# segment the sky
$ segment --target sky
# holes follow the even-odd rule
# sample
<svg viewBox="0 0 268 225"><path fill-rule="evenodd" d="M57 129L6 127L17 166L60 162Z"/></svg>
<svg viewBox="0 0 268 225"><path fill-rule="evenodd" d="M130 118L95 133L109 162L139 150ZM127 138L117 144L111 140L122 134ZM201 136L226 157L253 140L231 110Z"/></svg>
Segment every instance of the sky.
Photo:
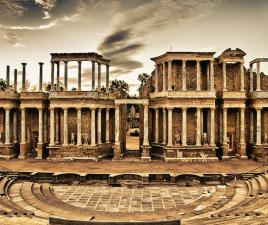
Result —
<svg viewBox="0 0 268 225"><path fill-rule="evenodd" d="M27 72L26 79L30 81L32 87L37 85L39 77L39 69L38 62L44 62L44 82L50 82L50 52L96 52L111 60L110 79L122 79L129 83L130 89L130 94L135 94L138 88L139 83L137 79L139 73L152 73L155 64L149 59L169 51L215 51L217 57L224 50L228 48L240 48L246 52L245 65L247 69L251 60L258 57L268 57L268 0L263 0L0 0L0 77L5 79L6 65L11 65L11 80L13 80L13 71L16 67L19 71L18 81L21 81L21 62L27 62ZM82 90L91 90L91 62L82 62ZM77 62L71 62L69 66L69 88L77 87ZM261 70L268 74L268 63L261 65ZM61 65L60 75L63 79L64 65ZM103 66L103 78L105 73L105 67Z"/></svg>

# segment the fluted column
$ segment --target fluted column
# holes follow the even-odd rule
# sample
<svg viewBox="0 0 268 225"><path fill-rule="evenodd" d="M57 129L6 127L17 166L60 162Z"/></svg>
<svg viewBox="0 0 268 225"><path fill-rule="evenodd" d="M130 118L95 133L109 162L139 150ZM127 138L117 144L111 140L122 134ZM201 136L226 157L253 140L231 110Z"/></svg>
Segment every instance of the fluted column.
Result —
<svg viewBox="0 0 268 225"><path fill-rule="evenodd" d="M250 142L251 144L254 143L254 114L252 110L250 112Z"/></svg>
<svg viewBox="0 0 268 225"><path fill-rule="evenodd" d="M155 92L158 92L158 66L156 62L155 67Z"/></svg>
<svg viewBox="0 0 268 225"><path fill-rule="evenodd" d="M210 144L211 146L215 146L215 108L210 108L210 120L211 118L210 125L211 129L210 130Z"/></svg>
<svg viewBox="0 0 268 225"><path fill-rule="evenodd" d="M106 91L109 91L109 66L107 63L106 68Z"/></svg>
<svg viewBox="0 0 268 225"><path fill-rule="evenodd" d="M26 76L26 65L28 64L24 63L20 63L22 64L22 91L25 91L26 86L25 88Z"/></svg>
<svg viewBox="0 0 268 225"><path fill-rule="evenodd" d="M96 130L95 123L95 108L91 108L91 142L90 146L96 146L96 137L95 128Z"/></svg>
<svg viewBox="0 0 268 225"><path fill-rule="evenodd" d="M166 91L167 87L166 86L166 74L165 67L165 63L162 63L163 73L163 91Z"/></svg>
<svg viewBox="0 0 268 225"><path fill-rule="evenodd" d="M60 126L59 122L60 124L59 115L59 109L57 109L59 108L55 109L55 144L59 144L60 143L59 136Z"/></svg>
<svg viewBox="0 0 268 225"><path fill-rule="evenodd" d="M115 105L115 144L118 145L120 144L120 107L119 105Z"/></svg>
<svg viewBox="0 0 268 225"><path fill-rule="evenodd" d="M196 70L197 74L197 87L196 88L198 91L201 90L201 73L200 66L200 62L198 59L196 62L196 68L197 72Z"/></svg>
<svg viewBox="0 0 268 225"><path fill-rule="evenodd" d="M263 109L259 108L256 108L257 115L256 122L257 123L256 126L256 145L261 145L262 143L261 137L262 133L261 122L261 110Z"/></svg>
<svg viewBox="0 0 268 225"><path fill-rule="evenodd" d="M39 113L38 122L39 120L38 125L39 123L38 130L38 144L43 144L43 110L42 108L38 108L38 115Z"/></svg>
<svg viewBox="0 0 268 225"><path fill-rule="evenodd" d="M168 61L168 91L171 91L172 89L172 62L170 61Z"/></svg>
<svg viewBox="0 0 268 225"><path fill-rule="evenodd" d="M98 116L97 131L97 135L98 135L97 139L97 143L100 144L102 143L102 132L101 119L102 121L101 117L102 113L102 109L100 107L98 110Z"/></svg>
<svg viewBox="0 0 268 225"><path fill-rule="evenodd" d="M57 71L56 82L56 89L58 92L59 88L59 84L60 70L60 61L57 61L56 63L57 67Z"/></svg>
<svg viewBox="0 0 268 225"><path fill-rule="evenodd" d="M163 142L162 142L164 146L166 143L166 139L167 131L166 126L167 122L166 117L166 110L167 109L163 108Z"/></svg>
<svg viewBox="0 0 268 225"><path fill-rule="evenodd" d="M149 127L148 120L148 104L145 104L144 107L144 134L143 145L145 146L149 145L148 132L148 125Z"/></svg>
<svg viewBox="0 0 268 225"><path fill-rule="evenodd" d="M98 91L101 91L101 63L98 62Z"/></svg>
<svg viewBox="0 0 268 225"><path fill-rule="evenodd" d="M44 110L43 114L44 112L44 143L48 143L48 111L46 110Z"/></svg>
<svg viewBox="0 0 268 225"><path fill-rule="evenodd" d="M25 108L21 108L21 144L26 144L26 110Z"/></svg>
<svg viewBox="0 0 268 225"><path fill-rule="evenodd" d="M256 91L261 91L261 87L260 80L261 82L260 77L260 62L258 62L256 63L257 67L257 79L256 83L257 83Z"/></svg>
<svg viewBox="0 0 268 225"><path fill-rule="evenodd" d="M223 77L223 91L227 91L227 83L226 68L226 62L224 62L222 63Z"/></svg>
<svg viewBox="0 0 268 225"><path fill-rule="evenodd" d="M110 142L110 109L108 108L106 108L106 131L105 142L108 143Z"/></svg>
<svg viewBox="0 0 268 225"><path fill-rule="evenodd" d="M68 61L64 61L64 90L67 91L68 89Z"/></svg>
<svg viewBox="0 0 268 225"><path fill-rule="evenodd" d="M245 90L244 85L244 66L242 61L240 64L240 82L241 80L240 87L240 91L244 91Z"/></svg>
<svg viewBox="0 0 268 225"><path fill-rule="evenodd" d="M170 146L174 145L173 144L173 125L172 116L173 118L172 114L173 108L168 108L168 141L167 145Z"/></svg>
<svg viewBox="0 0 268 225"><path fill-rule="evenodd" d="M186 79L186 62L184 59L182 62L182 90L187 90Z"/></svg>
<svg viewBox="0 0 268 225"><path fill-rule="evenodd" d="M10 110L12 109L8 108L5 108L5 144L10 144Z"/></svg>
<svg viewBox="0 0 268 225"><path fill-rule="evenodd" d="M17 129L18 125L17 122L18 124L17 111L14 111L13 114L13 143L16 143L14 144L18 143Z"/></svg>
<svg viewBox="0 0 268 225"><path fill-rule="evenodd" d="M155 143L159 143L159 110L157 107L155 110Z"/></svg>
<svg viewBox="0 0 268 225"><path fill-rule="evenodd" d="M78 91L81 91L81 67L82 61L78 61Z"/></svg>
<svg viewBox="0 0 268 225"><path fill-rule="evenodd" d="M240 144L245 144L245 108L240 108Z"/></svg>
<svg viewBox="0 0 268 225"><path fill-rule="evenodd" d="M214 61L210 61L210 86L211 84L210 89L210 90L214 91Z"/></svg>
<svg viewBox="0 0 268 225"><path fill-rule="evenodd" d="M182 110L182 146L187 146L187 108L183 107Z"/></svg>
<svg viewBox="0 0 268 225"><path fill-rule="evenodd" d="M6 69L6 88L9 89L10 85L10 66L8 65Z"/></svg>
<svg viewBox="0 0 268 225"><path fill-rule="evenodd" d="M196 122L196 146L201 146L201 108L196 108L196 113L197 117Z"/></svg>
<svg viewBox="0 0 268 225"><path fill-rule="evenodd" d="M68 108L63 108L64 113L63 118L63 127L64 125L63 130L63 145L66 146L69 144L68 137Z"/></svg>
<svg viewBox="0 0 268 225"><path fill-rule="evenodd" d="M54 63L55 62L51 61L51 90L54 90L54 72L55 74L54 69Z"/></svg>
<svg viewBox="0 0 268 225"><path fill-rule="evenodd" d="M82 145L82 110L81 108L77 108L77 143L78 147L80 145Z"/></svg>
<svg viewBox="0 0 268 225"><path fill-rule="evenodd" d="M227 144L227 108L223 108L223 144Z"/></svg>
<svg viewBox="0 0 268 225"><path fill-rule="evenodd" d="M14 69L14 91L17 92L17 69Z"/></svg>
<svg viewBox="0 0 268 225"><path fill-rule="evenodd" d="M50 144L51 146L55 145L55 112L54 108L50 108Z"/></svg>
<svg viewBox="0 0 268 225"><path fill-rule="evenodd" d="M95 90L95 61L91 61L92 65L92 75L91 73L92 77L92 90Z"/></svg>

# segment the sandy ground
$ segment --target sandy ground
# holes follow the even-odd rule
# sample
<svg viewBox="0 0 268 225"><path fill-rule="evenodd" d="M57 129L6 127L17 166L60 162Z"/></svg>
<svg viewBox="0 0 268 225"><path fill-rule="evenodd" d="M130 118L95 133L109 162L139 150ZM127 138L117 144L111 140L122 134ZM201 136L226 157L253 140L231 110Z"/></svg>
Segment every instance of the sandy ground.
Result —
<svg viewBox="0 0 268 225"><path fill-rule="evenodd" d="M18 217L13 217L7 218L9 217L4 217L0 216L0 224L3 225L47 225L49 224L48 220L45 220L36 218Z"/></svg>

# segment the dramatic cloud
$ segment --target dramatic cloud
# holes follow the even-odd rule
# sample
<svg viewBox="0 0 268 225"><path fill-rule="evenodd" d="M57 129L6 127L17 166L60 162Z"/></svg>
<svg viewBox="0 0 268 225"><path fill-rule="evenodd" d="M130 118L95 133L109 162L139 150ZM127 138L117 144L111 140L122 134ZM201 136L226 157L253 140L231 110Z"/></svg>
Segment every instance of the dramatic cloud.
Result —
<svg viewBox="0 0 268 225"><path fill-rule="evenodd" d="M24 47L25 47L27 46L22 43L22 41L21 43L22 39L18 34L9 32L10 33L6 33L2 35L3 40L10 45L10 46L19 48Z"/></svg>

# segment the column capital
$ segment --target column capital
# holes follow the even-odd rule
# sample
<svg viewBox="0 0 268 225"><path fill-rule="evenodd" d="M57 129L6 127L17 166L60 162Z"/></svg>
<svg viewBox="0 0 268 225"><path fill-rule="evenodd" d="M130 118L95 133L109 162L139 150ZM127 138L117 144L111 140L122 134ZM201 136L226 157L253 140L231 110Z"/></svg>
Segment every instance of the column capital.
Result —
<svg viewBox="0 0 268 225"><path fill-rule="evenodd" d="M3 108L5 109L3 110L12 110L12 107L8 106Z"/></svg>
<svg viewBox="0 0 268 225"><path fill-rule="evenodd" d="M62 107L63 110L68 110L70 108L67 106Z"/></svg>
<svg viewBox="0 0 268 225"><path fill-rule="evenodd" d="M63 60L64 64L68 64L70 62L68 61L64 61Z"/></svg>
<svg viewBox="0 0 268 225"><path fill-rule="evenodd" d="M42 66L45 64L42 62L38 62L39 65Z"/></svg>
<svg viewBox="0 0 268 225"><path fill-rule="evenodd" d="M28 64L26 63L21 63L22 66L26 66Z"/></svg>
<svg viewBox="0 0 268 225"><path fill-rule="evenodd" d="M82 63L82 60L78 60L77 63L80 64Z"/></svg>

